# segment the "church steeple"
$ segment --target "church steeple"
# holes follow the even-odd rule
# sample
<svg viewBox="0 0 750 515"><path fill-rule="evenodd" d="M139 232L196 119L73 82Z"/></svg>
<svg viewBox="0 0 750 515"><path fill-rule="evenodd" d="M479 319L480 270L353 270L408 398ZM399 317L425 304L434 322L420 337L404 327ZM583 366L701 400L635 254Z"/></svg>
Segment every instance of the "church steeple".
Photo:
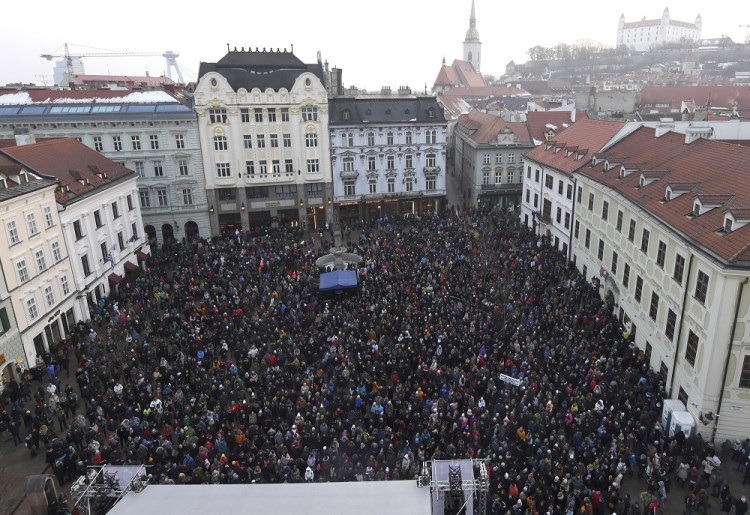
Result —
<svg viewBox="0 0 750 515"><path fill-rule="evenodd" d="M481 44L478 31L476 28L476 22L475 5L474 0L472 0L471 11L469 22L469 29L467 30L465 40L463 44L464 50L464 60L470 62L478 73L480 71L481 55Z"/></svg>

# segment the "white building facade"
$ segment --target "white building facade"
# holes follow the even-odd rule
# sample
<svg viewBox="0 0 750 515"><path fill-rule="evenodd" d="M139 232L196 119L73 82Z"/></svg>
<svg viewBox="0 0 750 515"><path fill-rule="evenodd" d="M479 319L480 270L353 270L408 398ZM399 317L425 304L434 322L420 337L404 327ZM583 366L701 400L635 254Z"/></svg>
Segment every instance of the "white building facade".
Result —
<svg viewBox="0 0 750 515"><path fill-rule="evenodd" d="M210 237L209 208L206 200L202 157L196 116L186 99L176 92L172 94L164 91L90 90L70 90L31 89L0 95L0 139L11 139L19 132L27 133L36 140L67 137L74 138L114 161L136 172L138 176L138 199L149 239L155 245L174 240L194 241L198 236Z"/></svg>
<svg viewBox="0 0 750 515"><path fill-rule="evenodd" d="M22 165L13 162L14 174L3 174L0 179L5 187L0 192L3 229L0 233L0 245L4 250L0 255L4 283L7 291L1 307L7 311L5 317L0 313L4 331L0 338L5 361L2 365L4 379L10 379L12 372L6 369L17 365L23 370L35 367L39 359L67 335L72 333L78 319L74 310L76 291L55 197L56 184L55 180L39 178ZM20 349L11 322L14 317L21 345ZM8 299L14 316L9 315ZM12 161L4 155L0 158L7 162Z"/></svg>
<svg viewBox="0 0 750 515"><path fill-rule="evenodd" d="M332 196L329 134L328 129L328 97L322 63L305 64L287 50L258 51L234 49L217 63L201 63L195 97L204 162L206 166L206 187L213 235L226 231L276 225L292 226L325 224L333 219L329 201Z"/></svg>
<svg viewBox="0 0 750 515"><path fill-rule="evenodd" d="M588 280L599 283L602 295L617 313L650 367L661 374L668 396L682 400L695 420L697 433L709 440L745 439L750 416L750 258L747 251L750 216L747 178L740 172L750 165L749 149L699 139L686 145L681 138L655 137L653 129L642 128L592 158L591 166L574 172L576 183L575 224L572 248L574 262ZM723 173L709 175L718 168Z"/></svg>
<svg viewBox="0 0 750 515"><path fill-rule="evenodd" d="M435 97L401 95L377 97L338 97L330 100L330 135L334 190L333 201L341 222L370 221L389 216L399 216L438 212L444 205L446 194L446 147L447 125L442 108Z"/></svg>

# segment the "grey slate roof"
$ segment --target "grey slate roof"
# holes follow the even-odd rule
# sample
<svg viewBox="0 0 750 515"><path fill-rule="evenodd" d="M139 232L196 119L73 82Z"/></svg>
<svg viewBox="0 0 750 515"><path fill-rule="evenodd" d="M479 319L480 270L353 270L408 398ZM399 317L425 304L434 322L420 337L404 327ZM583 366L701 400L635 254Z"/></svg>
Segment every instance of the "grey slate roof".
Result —
<svg viewBox="0 0 750 515"><path fill-rule="evenodd" d="M362 98L338 97L329 100L329 125L351 125L371 123L375 124L380 123L386 124L393 123L445 123L443 108L437 101L437 97L395 97ZM429 108L434 108L435 117L431 118L427 117ZM344 119L344 111L349 111L349 119Z"/></svg>
<svg viewBox="0 0 750 515"><path fill-rule="evenodd" d="M262 90L269 88L276 90L283 88L291 89L299 75L304 72L310 72L319 78L321 82L325 84L323 69L321 63L305 64L291 52L283 51L250 50L240 51L235 50L229 52L216 63L201 62L198 75L199 79L209 72L215 72L221 74L235 91L241 88L249 90L257 87Z"/></svg>
<svg viewBox="0 0 750 515"><path fill-rule="evenodd" d="M0 202L24 195L38 190L57 185L59 181L52 179L37 179L25 183L16 185L10 188L0 190Z"/></svg>

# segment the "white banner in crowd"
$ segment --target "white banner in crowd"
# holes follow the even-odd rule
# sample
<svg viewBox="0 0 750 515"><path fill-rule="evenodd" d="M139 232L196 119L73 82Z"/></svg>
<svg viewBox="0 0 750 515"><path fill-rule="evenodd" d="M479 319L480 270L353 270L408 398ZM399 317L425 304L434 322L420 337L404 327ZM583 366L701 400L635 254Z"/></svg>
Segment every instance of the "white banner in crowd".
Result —
<svg viewBox="0 0 750 515"><path fill-rule="evenodd" d="M509 376L504 374L499 374L499 379L507 383L511 384L515 386L519 386L521 382L520 380Z"/></svg>

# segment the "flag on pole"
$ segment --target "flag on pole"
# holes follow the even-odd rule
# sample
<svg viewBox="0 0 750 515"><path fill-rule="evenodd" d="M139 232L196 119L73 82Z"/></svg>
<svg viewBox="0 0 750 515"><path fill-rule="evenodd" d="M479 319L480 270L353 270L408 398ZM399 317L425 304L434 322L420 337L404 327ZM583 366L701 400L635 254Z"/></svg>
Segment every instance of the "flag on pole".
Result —
<svg viewBox="0 0 750 515"><path fill-rule="evenodd" d="M111 269L114 270L115 268L115 262L113 257L111 251L110 251L107 256L107 258L111 265Z"/></svg>

